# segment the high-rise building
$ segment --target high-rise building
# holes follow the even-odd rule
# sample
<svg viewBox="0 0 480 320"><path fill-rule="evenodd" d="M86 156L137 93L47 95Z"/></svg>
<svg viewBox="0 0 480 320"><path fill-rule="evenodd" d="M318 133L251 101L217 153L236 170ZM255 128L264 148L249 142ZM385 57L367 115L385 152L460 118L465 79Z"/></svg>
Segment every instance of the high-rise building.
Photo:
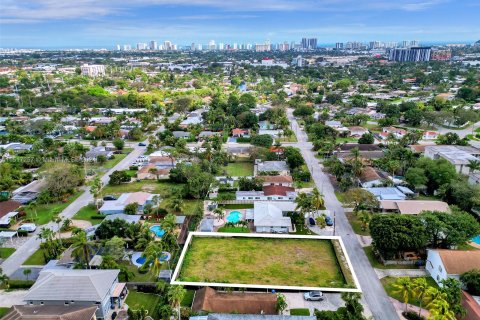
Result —
<svg viewBox="0 0 480 320"><path fill-rule="evenodd" d="M80 67L82 76L83 75L85 75L90 77L103 76L105 75L105 66L103 65L91 65L85 64Z"/></svg>
<svg viewBox="0 0 480 320"><path fill-rule="evenodd" d="M293 66L302 67L303 67L305 62L303 58L300 55L295 58L293 58L292 63Z"/></svg>
<svg viewBox="0 0 480 320"><path fill-rule="evenodd" d="M233 50L238 50L238 44L237 43L233 43Z"/></svg>
<svg viewBox="0 0 480 320"><path fill-rule="evenodd" d="M344 48L344 44L342 42L338 42L335 44L335 48L338 50L342 50Z"/></svg>
<svg viewBox="0 0 480 320"><path fill-rule="evenodd" d="M283 42L285 43L280 43L278 46L278 50L283 51L287 51L291 48L290 47L288 42Z"/></svg>
<svg viewBox="0 0 480 320"><path fill-rule="evenodd" d="M158 46L157 41L153 40L151 41L150 42L150 50L158 50Z"/></svg>
<svg viewBox="0 0 480 320"><path fill-rule="evenodd" d="M219 43L218 48L220 50L224 50L225 48L225 47L224 43Z"/></svg>
<svg viewBox="0 0 480 320"><path fill-rule="evenodd" d="M372 49L377 49L381 48L382 44L380 41L372 41L370 42L369 43L369 49L374 50Z"/></svg>
<svg viewBox="0 0 480 320"><path fill-rule="evenodd" d="M430 59L432 60L439 61L447 61L451 60L451 57L452 55L450 50L432 50Z"/></svg>
<svg viewBox="0 0 480 320"><path fill-rule="evenodd" d="M305 50L315 50L317 47L317 38L302 38L301 43L301 48Z"/></svg>
<svg viewBox="0 0 480 320"><path fill-rule="evenodd" d="M137 43L136 47L138 51L139 50L146 50L147 48L147 44L145 43Z"/></svg>
<svg viewBox="0 0 480 320"><path fill-rule="evenodd" d="M190 47L190 51L195 51L196 49L195 43L191 43Z"/></svg>
<svg viewBox="0 0 480 320"><path fill-rule="evenodd" d="M255 44L255 51L257 52L261 52L270 51L271 49L271 44L267 42L263 44Z"/></svg>
<svg viewBox="0 0 480 320"><path fill-rule="evenodd" d="M396 48L398 45L398 43L396 42L386 42L385 44L385 48Z"/></svg>
<svg viewBox="0 0 480 320"><path fill-rule="evenodd" d="M173 46L171 41L164 41L163 47L163 51L164 50L168 51L173 50Z"/></svg>
<svg viewBox="0 0 480 320"><path fill-rule="evenodd" d="M204 50L203 49L203 48L202 44L198 44L197 46L197 50L200 51Z"/></svg>
<svg viewBox="0 0 480 320"><path fill-rule="evenodd" d="M412 62L429 61L431 54L431 47L412 47L410 48L400 48L390 49L389 56L389 60L391 61L408 62Z"/></svg>
<svg viewBox="0 0 480 320"><path fill-rule="evenodd" d="M211 50L215 50L216 48L215 40L210 40L208 44L208 49Z"/></svg>
<svg viewBox="0 0 480 320"><path fill-rule="evenodd" d="M117 51L120 51L121 50L121 46L118 44L117 43L116 47L115 47Z"/></svg>
<svg viewBox="0 0 480 320"><path fill-rule="evenodd" d="M126 51L127 51L131 50L131 45L127 44L124 44L123 46L123 50Z"/></svg>

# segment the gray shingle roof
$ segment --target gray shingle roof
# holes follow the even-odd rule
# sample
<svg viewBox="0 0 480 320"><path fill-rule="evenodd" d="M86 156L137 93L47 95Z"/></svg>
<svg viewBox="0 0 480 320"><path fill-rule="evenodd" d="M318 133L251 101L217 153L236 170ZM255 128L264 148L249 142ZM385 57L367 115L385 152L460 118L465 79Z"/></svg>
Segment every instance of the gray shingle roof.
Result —
<svg viewBox="0 0 480 320"><path fill-rule="evenodd" d="M24 299L26 301L32 300L55 301L71 300L78 301L102 301L109 292L114 282L118 276L120 270L83 270L61 269L49 269L41 272L38 279L26 295Z"/></svg>

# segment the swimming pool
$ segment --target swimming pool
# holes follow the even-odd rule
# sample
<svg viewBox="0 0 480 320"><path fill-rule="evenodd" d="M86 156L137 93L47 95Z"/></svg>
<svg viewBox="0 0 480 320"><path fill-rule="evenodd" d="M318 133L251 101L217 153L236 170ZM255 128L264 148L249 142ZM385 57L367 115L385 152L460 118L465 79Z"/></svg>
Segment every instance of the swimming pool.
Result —
<svg viewBox="0 0 480 320"><path fill-rule="evenodd" d="M236 223L240 221L242 217L242 216L241 212L237 211L231 211L226 219L226 221L232 223Z"/></svg>
<svg viewBox="0 0 480 320"><path fill-rule="evenodd" d="M470 240L472 241L472 242L476 244L480 245L480 235L478 235Z"/></svg>
<svg viewBox="0 0 480 320"><path fill-rule="evenodd" d="M156 236L160 238L161 237L165 234L165 231L160 227L162 226L156 225L151 227L150 228L150 229Z"/></svg>
<svg viewBox="0 0 480 320"><path fill-rule="evenodd" d="M145 263L146 259L146 257L142 256L144 254L141 252L135 252L132 256L131 261L132 259L132 263L138 267L140 267ZM159 259L160 262L165 262L170 260L171 259L171 255L169 252L163 251Z"/></svg>

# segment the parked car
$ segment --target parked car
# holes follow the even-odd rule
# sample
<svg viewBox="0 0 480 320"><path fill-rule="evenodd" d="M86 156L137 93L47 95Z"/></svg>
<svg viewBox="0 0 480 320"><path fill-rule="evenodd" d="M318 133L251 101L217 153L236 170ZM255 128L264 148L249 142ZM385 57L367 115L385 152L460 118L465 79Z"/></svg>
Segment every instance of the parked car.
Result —
<svg viewBox="0 0 480 320"><path fill-rule="evenodd" d="M138 146L143 146L143 147L147 145L145 144L147 143L142 142L138 143Z"/></svg>
<svg viewBox="0 0 480 320"><path fill-rule="evenodd" d="M20 225L18 229L19 230L21 230L29 232L34 232L36 230L37 226L33 223L25 223L21 225Z"/></svg>
<svg viewBox="0 0 480 320"><path fill-rule="evenodd" d="M333 226L334 223L333 222L332 218L328 216L325 217L325 222L327 226Z"/></svg>
<svg viewBox="0 0 480 320"><path fill-rule="evenodd" d="M304 295L304 299L307 301L323 301L324 299L323 293L320 291L311 291L309 292L305 292Z"/></svg>
<svg viewBox="0 0 480 320"><path fill-rule="evenodd" d="M107 195L103 197L103 200L106 201L112 201L117 200L117 197L116 197L112 195Z"/></svg>

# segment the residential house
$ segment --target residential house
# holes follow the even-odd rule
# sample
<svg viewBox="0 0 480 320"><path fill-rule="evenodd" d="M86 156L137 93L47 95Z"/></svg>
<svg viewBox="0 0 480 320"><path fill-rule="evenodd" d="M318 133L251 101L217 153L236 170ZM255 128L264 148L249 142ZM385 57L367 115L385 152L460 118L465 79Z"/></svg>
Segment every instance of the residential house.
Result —
<svg viewBox="0 0 480 320"><path fill-rule="evenodd" d="M306 316L284 315L276 315L254 314L237 314L231 313L233 314L217 313L211 313L204 316L193 316L188 319L191 320L317 320L316 316Z"/></svg>
<svg viewBox="0 0 480 320"><path fill-rule="evenodd" d="M124 213L124 210L127 205L133 203L137 203L138 205L137 212L141 213L146 205L150 204L154 205L154 197L157 195L144 192L135 192L133 193L124 193L116 200L109 201L105 201L101 208L99 210L100 213L106 215L115 214L119 214Z"/></svg>
<svg viewBox="0 0 480 320"><path fill-rule="evenodd" d="M205 109L198 109L188 114L187 118L180 123L179 127L186 129L187 128L191 126L199 124L203 124L203 119L202 115L205 111Z"/></svg>
<svg viewBox="0 0 480 320"><path fill-rule="evenodd" d="M464 273L480 267L480 251L460 250L436 249L429 249L425 268L432 278L436 281L439 286L442 286L441 281L449 278L453 278L459 280L460 275Z"/></svg>
<svg viewBox="0 0 480 320"><path fill-rule="evenodd" d="M190 138L190 133L185 131L173 131L172 133L175 138L188 139Z"/></svg>
<svg viewBox="0 0 480 320"><path fill-rule="evenodd" d="M431 159L438 159L442 158L446 160L455 166L457 172L468 175L470 173L470 169L468 167L470 161L476 161L480 160L480 150L469 146L443 145L435 145L431 146L425 146L425 156Z"/></svg>
<svg viewBox="0 0 480 320"><path fill-rule="evenodd" d="M242 293L222 292L217 291L209 287L204 287L196 291L192 307L192 310L197 313L209 313L213 312L224 313L249 314L277 314L276 309L276 304L277 298L275 294L267 293L243 292Z"/></svg>
<svg viewBox="0 0 480 320"><path fill-rule="evenodd" d="M163 169L159 168L154 164L147 164L139 169L137 172L137 179L142 180L149 180L164 179L168 179L171 168L165 168Z"/></svg>
<svg viewBox="0 0 480 320"><path fill-rule="evenodd" d="M236 191L236 200L244 200L267 201L292 201L296 198L297 194L294 188L281 186L270 185L263 187L263 191Z"/></svg>
<svg viewBox="0 0 480 320"><path fill-rule="evenodd" d="M32 306L44 305L45 306L93 306L97 307L96 314L96 319L106 319L111 307L117 303L121 305L124 297L127 291L125 283L118 283L119 270L91 270L69 269L61 269L53 268L41 271L39 277L35 283L24 297L26 304Z"/></svg>
<svg viewBox="0 0 480 320"><path fill-rule="evenodd" d="M96 320L96 316L97 306L56 305L14 305L7 312L2 319L5 320L75 320Z"/></svg>
<svg viewBox="0 0 480 320"><path fill-rule="evenodd" d="M396 139L400 139L404 137L408 132L406 130L398 128L393 127L389 126L391 127L386 127L382 128L382 131L379 136L382 140L384 140L388 139L388 136L393 135Z"/></svg>
<svg viewBox="0 0 480 320"><path fill-rule="evenodd" d="M41 179L43 180L34 180L28 184L24 186L18 188L12 192L12 200L20 202L22 204L27 204L36 199L40 193L44 188L46 184L45 180Z"/></svg>
<svg viewBox="0 0 480 320"><path fill-rule="evenodd" d="M367 166L362 169L362 173L359 178L360 183L363 188L369 188L373 187L380 186L383 184L383 179L381 175L377 172L377 170L372 167L368 166Z"/></svg>
<svg viewBox="0 0 480 320"><path fill-rule="evenodd" d="M480 319L480 296L473 296L468 293L464 291L462 291L462 299L461 303L463 307L465 310L465 315L462 320L476 320Z"/></svg>
<svg viewBox="0 0 480 320"><path fill-rule="evenodd" d="M220 136L222 135L222 132L205 131L201 131L198 136L199 141L200 140L204 140L211 137Z"/></svg>
<svg viewBox="0 0 480 320"><path fill-rule="evenodd" d="M395 187L379 187L363 188L371 193L379 200L404 200L409 196L413 196L414 192L409 189L405 187L402 187L399 186Z"/></svg>
<svg viewBox="0 0 480 320"><path fill-rule="evenodd" d="M248 138L250 136L249 131L249 129L244 129L236 128L232 130L232 137L239 137Z"/></svg>
<svg viewBox="0 0 480 320"><path fill-rule="evenodd" d="M256 232L263 233L287 233L292 231L292 223L290 218L285 214L295 211L296 205L294 202L284 201L254 201L253 217L254 227ZM247 213L247 219L250 217Z"/></svg>
<svg viewBox="0 0 480 320"><path fill-rule="evenodd" d="M8 227L10 224L10 219L16 217L18 213L17 210L22 204L19 202L11 200L6 200L8 201L1 201L0 204L0 226L3 227Z"/></svg>
<svg viewBox="0 0 480 320"><path fill-rule="evenodd" d="M11 143L0 145L0 149L3 149L8 152L12 152L17 153L26 151L30 151L32 148L33 147L32 144L28 144L16 142L11 142Z"/></svg>
<svg viewBox="0 0 480 320"><path fill-rule="evenodd" d="M258 176L259 179L263 181L263 186L277 186L292 187L293 185L293 178L289 175L280 175L276 176Z"/></svg>
<svg viewBox="0 0 480 320"><path fill-rule="evenodd" d="M340 160L344 161L352 158L352 150L358 147L360 158L366 160L370 160L382 158L384 154L383 150L377 145L373 144L364 144L351 143L345 144L340 145L338 149L332 153Z"/></svg>
<svg viewBox="0 0 480 320"><path fill-rule="evenodd" d="M270 124L270 122L266 120L262 121L259 121L258 125L260 130L272 130L276 129L276 126L274 124Z"/></svg>
<svg viewBox="0 0 480 320"><path fill-rule="evenodd" d="M422 140L436 140L438 138L439 134L438 132L434 131L424 131L422 135Z"/></svg>
<svg viewBox="0 0 480 320"><path fill-rule="evenodd" d="M255 170L256 175L261 175L261 173L267 173L265 174L273 173L277 173L280 175L289 175L290 173L288 165L285 161L262 161L258 159L255 162Z"/></svg>
<svg viewBox="0 0 480 320"><path fill-rule="evenodd" d="M382 212L387 213L396 213L413 215L417 215L424 211L450 212L450 209L447 203L441 201L431 200L432 201L426 200L380 200L379 203L380 203L379 207Z"/></svg>
<svg viewBox="0 0 480 320"><path fill-rule="evenodd" d="M340 121L332 120L330 121L325 121L325 125L330 127L334 129L338 129L344 127Z"/></svg>
<svg viewBox="0 0 480 320"><path fill-rule="evenodd" d="M350 133L350 136L356 137L360 137L364 134L368 133L369 131L369 130L360 126L351 126L347 128Z"/></svg>
<svg viewBox="0 0 480 320"><path fill-rule="evenodd" d="M278 139L282 134L283 136L283 130L281 129L259 129L258 134L259 135L269 135L274 139Z"/></svg>
<svg viewBox="0 0 480 320"><path fill-rule="evenodd" d="M96 146L98 147L94 147L90 150L85 153L85 160L90 161L96 161L99 156L103 156L107 159L108 159L112 158L114 154L113 151L107 149L106 147L102 146Z"/></svg>

